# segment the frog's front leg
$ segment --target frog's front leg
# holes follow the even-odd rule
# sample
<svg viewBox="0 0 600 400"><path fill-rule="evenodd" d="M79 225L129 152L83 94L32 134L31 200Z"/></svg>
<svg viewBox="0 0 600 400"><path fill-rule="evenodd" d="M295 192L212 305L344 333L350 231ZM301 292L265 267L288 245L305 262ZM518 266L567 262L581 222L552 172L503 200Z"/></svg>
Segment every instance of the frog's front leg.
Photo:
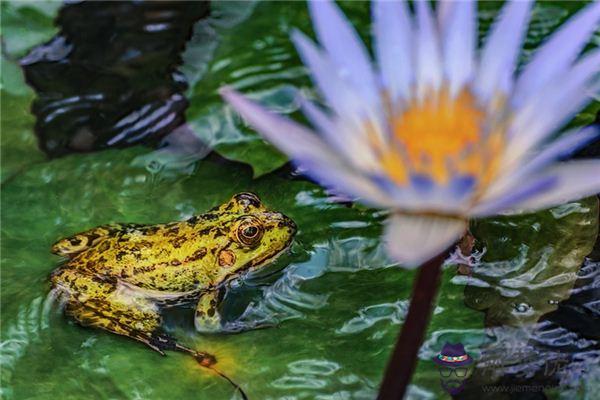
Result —
<svg viewBox="0 0 600 400"><path fill-rule="evenodd" d="M220 332L229 333L236 333L249 330L274 327L275 323L263 321L250 322L237 320L231 321L223 321L219 311L219 307L223 299L225 292L225 288L220 289L213 289L202 294L197 304L195 314L195 327L198 332L207 333L216 333Z"/></svg>
<svg viewBox="0 0 600 400"><path fill-rule="evenodd" d="M154 303L125 289L114 279L86 273L80 270L65 268L56 271L52 276L53 287L66 299L65 310L66 314L72 317L83 326L89 326L106 330L121 335L127 336L142 342L160 353L164 350L174 349L177 345L173 339L162 333L160 328L162 320L157 307Z"/></svg>
<svg viewBox="0 0 600 400"><path fill-rule="evenodd" d="M218 309L223 294L221 289L212 289L202 293L196 306L194 323L197 331L204 333L214 333L222 331L221 318Z"/></svg>

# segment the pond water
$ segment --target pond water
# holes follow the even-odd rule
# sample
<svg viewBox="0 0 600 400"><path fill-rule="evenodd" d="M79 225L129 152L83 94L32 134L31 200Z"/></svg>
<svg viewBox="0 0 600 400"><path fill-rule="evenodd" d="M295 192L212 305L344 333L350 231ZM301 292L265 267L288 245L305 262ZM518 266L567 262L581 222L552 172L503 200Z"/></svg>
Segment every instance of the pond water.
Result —
<svg viewBox="0 0 600 400"><path fill-rule="evenodd" d="M214 3L211 16L196 23L179 69L188 80L186 126L161 149L139 146L49 158L38 149L30 106L35 95L25 83L16 60L57 33L51 22L58 11L56 3L3 3L2 114L1 341L0 350L2 398L10 399L198 399L231 399L240 397L224 379L202 368L188 355L170 352L164 357L129 339L81 327L68 320L48 298L49 274L62 260L48 251L54 240L108 222L158 223L185 219L221 203L239 191L255 191L269 207L290 216L300 228L290 251L264 272L233 283L225 298L224 313L229 320L239 318L243 324L269 323L275 327L228 335L202 335L194 331L190 309L167 315L167 330L188 346L215 354L221 370L242 386L250 399L374 399L384 368L407 309L414 271L399 268L386 257L379 240L385 213L353 204L333 202L322 188L291 171L284 156L257 137L220 100L215 90L228 83L297 118L295 98L298 91L315 96L286 35L293 26L309 32L310 28L304 3ZM546 398L593 398L600 387L600 249L598 245L599 199L590 198L537 213L475 221L470 229L476 242L469 260L457 252L446 262L440 293L408 397L414 399L450 398L440 386L440 375L432 360L446 342L461 342L478 363L460 399L480 398L491 387L543 387ZM531 47L581 5L555 2L537 5L527 46ZM368 3L354 2L342 5L363 35L368 36ZM485 32L499 5L484 2L480 29ZM599 107L596 103L575 119L577 124L591 123ZM207 147L188 138L191 130L215 151L206 157ZM513 393L513 398L524 398L532 393ZM509 398L497 393L483 398ZM30 33L22 33L25 21Z"/></svg>

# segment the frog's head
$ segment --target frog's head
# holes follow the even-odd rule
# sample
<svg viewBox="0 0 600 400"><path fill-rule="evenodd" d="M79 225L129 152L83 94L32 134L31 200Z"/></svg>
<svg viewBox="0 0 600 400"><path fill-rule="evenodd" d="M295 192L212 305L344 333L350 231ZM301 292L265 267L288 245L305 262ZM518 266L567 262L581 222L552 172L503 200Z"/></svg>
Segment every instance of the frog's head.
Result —
<svg viewBox="0 0 600 400"><path fill-rule="evenodd" d="M256 270L268 264L288 248L296 232L296 225L291 219L281 213L269 210L262 204L258 196L252 193L245 192L235 195L229 202L218 207L217 211L229 217L222 219L225 223L222 227L227 234L227 239L222 247L218 249L216 256L219 281L227 280L249 270Z"/></svg>

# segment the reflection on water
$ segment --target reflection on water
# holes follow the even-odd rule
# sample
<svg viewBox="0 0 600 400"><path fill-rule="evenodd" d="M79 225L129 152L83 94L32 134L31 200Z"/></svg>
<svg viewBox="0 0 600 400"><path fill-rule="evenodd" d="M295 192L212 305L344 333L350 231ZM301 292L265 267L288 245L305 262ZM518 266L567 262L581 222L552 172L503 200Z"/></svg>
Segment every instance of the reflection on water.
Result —
<svg viewBox="0 0 600 400"><path fill-rule="evenodd" d="M561 206L539 215L514 218L497 219L482 222L474 227L474 233L485 247L487 252L483 260L472 268L472 274L466 278L465 301L468 306L484 312L486 317L486 326L506 325L520 327L536 323L541 316L555 310L560 302L568 298L584 259L592 251L598 232L598 212L597 199L593 198L582 203ZM525 227L517 231L513 228L518 224ZM548 224L552 220L556 220L555 224Z"/></svg>
<svg viewBox="0 0 600 400"><path fill-rule="evenodd" d="M326 377L331 375L338 371L341 367L337 363L325 360L305 359L307 360L299 360L288 364L288 369L291 376L285 376L274 381L271 385L279 389L319 389L327 386Z"/></svg>
<svg viewBox="0 0 600 400"><path fill-rule="evenodd" d="M305 282L318 278L327 273L336 272L355 272L363 270L385 268L392 265L378 241L360 237L341 240L331 240L324 244L317 244L311 252L310 259L303 263L293 264L286 267L281 277L271 284L262 288L259 295L254 297L260 300L251 302L230 328L237 330L246 330L258 326L274 326L286 320L304 317L307 312L325 307L328 303L329 293L312 293L303 291L302 287ZM235 291L226 295L226 299L240 297L240 293ZM256 284L260 284L259 280L250 280Z"/></svg>
<svg viewBox="0 0 600 400"><path fill-rule="evenodd" d="M145 2L124 1L120 2L76 2L62 6L56 21L62 31L51 40L33 49L21 61L28 83L35 88L38 96L31 109L37 118L35 129L42 149L53 157L74 151L86 151L115 146L125 146L142 142L153 143L182 123L188 102L183 93L187 86L185 77L177 68L182 61L180 54L192 32L192 26L198 19L206 17L209 12L208 1L182 2Z"/></svg>
<svg viewBox="0 0 600 400"><path fill-rule="evenodd" d="M492 342L481 347L477 368L466 391L459 397L469 398L479 396L484 385L539 385L547 389L560 387L561 391L581 389L582 379L597 373L600 356L600 315L597 305L600 280L600 263L584 258L591 252L598 237L598 198L591 198L533 215L482 221L474 226L474 235L486 250L486 254L472 266L471 275L456 277L453 282L465 285L465 304L469 307L484 312L486 332Z"/></svg>
<svg viewBox="0 0 600 400"><path fill-rule="evenodd" d="M292 398L312 398L322 400L352 399L363 400L371 400L376 394L375 383L359 376L352 374L334 376L336 373L341 372L342 368L339 364L326 360L308 359L291 362L288 366L288 373L271 383L271 386L284 392L293 393L298 394ZM327 386L341 386L341 389L333 393L327 393Z"/></svg>
<svg viewBox="0 0 600 400"><path fill-rule="evenodd" d="M40 332L48 327L48 317L49 311L43 297L37 297L29 304L20 306L16 319L10 322L2 336L2 340L0 343L0 364L2 367L2 377L3 381L10 381L13 371L15 365L24 353L27 347L30 343L39 339ZM8 395L7 388L1 388L0 393L5 396Z"/></svg>
<svg viewBox="0 0 600 400"><path fill-rule="evenodd" d="M351 319L345 323L337 332L341 334L359 332L371 327L380 321L389 321L389 323L400 324L404 319L407 313L409 304L408 300L403 300L393 303L388 303L372 305L361 308L358 312L358 316Z"/></svg>

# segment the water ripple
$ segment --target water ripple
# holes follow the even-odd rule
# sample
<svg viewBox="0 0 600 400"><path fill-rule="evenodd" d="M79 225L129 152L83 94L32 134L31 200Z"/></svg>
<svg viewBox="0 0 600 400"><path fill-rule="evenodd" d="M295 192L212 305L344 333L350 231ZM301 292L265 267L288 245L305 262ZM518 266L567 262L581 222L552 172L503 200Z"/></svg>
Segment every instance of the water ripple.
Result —
<svg viewBox="0 0 600 400"><path fill-rule="evenodd" d="M0 364L2 367L2 387L0 387L0 394L5 398L9 398L11 394L10 384L15 366L19 360L25 353L30 344L38 340L42 331L47 329L49 325L49 316L55 299L52 293L45 297L36 297L28 304L20 306L16 319L6 324L6 329L2 336L2 341L0 341Z"/></svg>
<svg viewBox="0 0 600 400"><path fill-rule="evenodd" d="M302 290L302 286L305 282L319 277L329 272L341 273L354 272L389 267L393 265L385 255L382 246L378 245L376 240L355 237L341 240L331 240L326 244L316 245L309 260L302 263L289 265L281 277L273 284L262 289L262 295L261 300L250 304L235 323L237 329L247 329L257 325L274 324L287 320L303 317L306 310L317 310L327 305L329 293L310 293ZM376 313L378 309L366 310L367 316ZM404 317L399 315L394 321L399 320Z"/></svg>
<svg viewBox="0 0 600 400"><path fill-rule="evenodd" d="M340 376L335 372L342 371L342 366L335 362L321 359L302 359L287 364L288 370L283 376L270 383L271 386L282 390L299 389L304 390L297 393L293 398L300 398L325 400L358 399L371 399L375 397L376 393L376 385L370 380L353 374L349 374ZM338 389L332 392L330 388L334 388ZM279 397L280 400L288 397ZM341 383L343 389L339 389Z"/></svg>
<svg viewBox="0 0 600 400"><path fill-rule="evenodd" d="M297 374L303 374L320 375L325 376L332 375L340 369L340 365L334 362L325 360L310 359L306 359L293 362L288 365L290 372Z"/></svg>
<svg viewBox="0 0 600 400"><path fill-rule="evenodd" d="M346 322L343 326L335 332L339 334L351 334L363 331L371 327L380 321L389 321L394 324L400 324L405 318L409 304L407 300L400 300L394 303L386 303L368 306L361 308L358 312L359 315Z"/></svg>

